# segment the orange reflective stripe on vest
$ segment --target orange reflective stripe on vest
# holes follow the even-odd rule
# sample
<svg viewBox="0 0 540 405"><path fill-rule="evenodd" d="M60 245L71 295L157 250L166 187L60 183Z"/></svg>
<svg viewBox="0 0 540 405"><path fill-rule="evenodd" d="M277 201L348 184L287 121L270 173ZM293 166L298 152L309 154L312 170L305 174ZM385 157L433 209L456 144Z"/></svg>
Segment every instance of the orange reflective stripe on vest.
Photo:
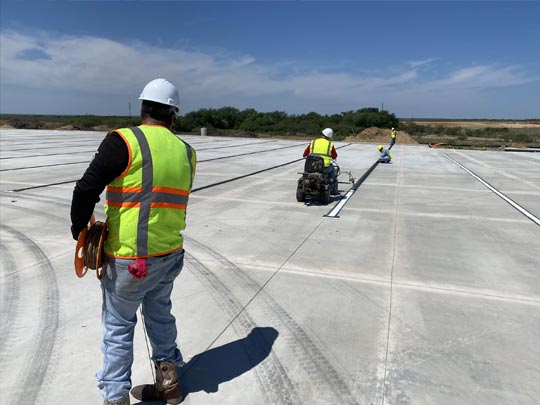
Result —
<svg viewBox="0 0 540 405"><path fill-rule="evenodd" d="M183 243L181 232L185 227L185 212L194 176L195 156L191 146L178 139L164 127L142 126L117 130L130 148L130 164L125 173L106 187L106 209L109 220L109 236L105 243L105 253L117 257L147 257L166 253L181 248ZM151 154L153 150L160 151L160 160Z"/></svg>

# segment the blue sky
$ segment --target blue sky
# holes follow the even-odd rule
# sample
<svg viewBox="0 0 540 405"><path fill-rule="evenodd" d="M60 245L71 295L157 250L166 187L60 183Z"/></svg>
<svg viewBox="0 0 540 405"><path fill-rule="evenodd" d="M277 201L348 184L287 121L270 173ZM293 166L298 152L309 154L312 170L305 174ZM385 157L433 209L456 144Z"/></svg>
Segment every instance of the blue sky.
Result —
<svg viewBox="0 0 540 405"><path fill-rule="evenodd" d="M367 107L383 107L399 117L466 118L540 118L540 2L391 1L321 1L315 2L233 1L21 1L3 0L1 4L0 53L0 113L127 115L130 102L133 116L137 114L140 90L153 78L164 77L176 84L180 91L182 112L226 106L298 114L314 111L324 115Z"/></svg>

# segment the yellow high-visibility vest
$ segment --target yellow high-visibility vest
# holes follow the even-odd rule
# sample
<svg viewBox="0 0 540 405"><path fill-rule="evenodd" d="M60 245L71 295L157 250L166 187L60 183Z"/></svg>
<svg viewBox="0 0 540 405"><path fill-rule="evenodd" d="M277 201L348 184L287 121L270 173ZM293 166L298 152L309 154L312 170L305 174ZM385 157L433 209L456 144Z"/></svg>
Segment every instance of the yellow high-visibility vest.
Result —
<svg viewBox="0 0 540 405"><path fill-rule="evenodd" d="M154 125L140 125L142 126L115 130L124 140L129 149L129 159L127 169L106 187L106 198L105 209L108 219L108 234L103 248L107 255L120 258L141 258L161 255L180 250L184 244L181 231L185 229L186 208L195 173L196 161L196 154L193 148L181 140L165 127Z"/></svg>
<svg viewBox="0 0 540 405"><path fill-rule="evenodd" d="M324 161L324 166L329 167L332 161L331 152L333 147L333 143L327 139L323 137L315 139L311 142L310 149L310 153L312 153L323 157Z"/></svg>

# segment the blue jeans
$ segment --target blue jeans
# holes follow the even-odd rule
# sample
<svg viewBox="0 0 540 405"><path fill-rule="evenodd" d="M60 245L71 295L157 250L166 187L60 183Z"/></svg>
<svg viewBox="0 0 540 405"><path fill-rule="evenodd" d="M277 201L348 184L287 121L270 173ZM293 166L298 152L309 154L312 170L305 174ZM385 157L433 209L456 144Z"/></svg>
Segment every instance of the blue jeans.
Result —
<svg viewBox="0 0 540 405"><path fill-rule="evenodd" d="M116 401L128 394L131 387L131 369L133 361L133 341L135 326L137 322L136 311L141 304L146 329L152 348L152 361L170 361L180 366L184 365L182 356L176 344L177 331L175 319L171 312L172 304L170 298L175 278L180 274L184 259L184 249L161 257L147 258L147 276L138 281L128 272L128 267L134 260L120 259L106 257L103 268L102 289L103 367L96 375L99 388L104 398L109 401Z"/></svg>
<svg viewBox="0 0 540 405"><path fill-rule="evenodd" d="M330 166L326 167L325 166L325 171L329 177L331 181L332 186L337 192L338 186L337 178L335 174L335 170L334 165L331 164Z"/></svg>

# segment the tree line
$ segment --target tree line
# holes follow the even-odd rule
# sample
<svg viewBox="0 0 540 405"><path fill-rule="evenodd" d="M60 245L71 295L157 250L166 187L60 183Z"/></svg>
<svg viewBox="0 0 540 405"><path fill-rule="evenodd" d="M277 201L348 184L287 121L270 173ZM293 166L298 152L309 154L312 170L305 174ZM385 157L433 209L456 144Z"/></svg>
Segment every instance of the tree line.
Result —
<svg viewBox="0 0 540 405"><path fill-rule="evenodd" d="M322 115L315 112L311 112L304 114L288 114L282 111L266 112L258 112L252 108L242 110L232 107L224 107L217 109L211 109L207 108L187 113L177 119L175 130L181 132L198 132L202 128L221 130L233 130L248 133L258 133L276 135L304 135L311 136L319 134L326 127L331 127L334 131L336 139L342 139L347 136L356 134L369 127L389 128L398 126L399 120L393 113L375 108L366 108L329 115Z"/></svg>
<svg viewBox="0 0 540 405"><path fill-rule="evenodd" d="M394 114L375 108L366 108L329 115L322 115L315 112L311 112L304 114L288 114L282 111L264 112L259 112L251 108L242 110L232 107L224 107L216 109L205 108L190 112L177 118L174 127L174 133L200 133L200 129L204 127L208 129L208 134L218 134L236 133L248 135L264 134L286 136L314 136L320 134L323 128L329 127L334 130L334 139L339 140L351 135L355 135L364 129L370 127L390 128L398 126L399 121ZM134 126L140 124L140 117L83 115L66 116L62 115L35 115L1 114L2 121L16 128L37 129L54 129L69 125L78 130L102 130L106 128L110 130L122 127Z"/></svg>

